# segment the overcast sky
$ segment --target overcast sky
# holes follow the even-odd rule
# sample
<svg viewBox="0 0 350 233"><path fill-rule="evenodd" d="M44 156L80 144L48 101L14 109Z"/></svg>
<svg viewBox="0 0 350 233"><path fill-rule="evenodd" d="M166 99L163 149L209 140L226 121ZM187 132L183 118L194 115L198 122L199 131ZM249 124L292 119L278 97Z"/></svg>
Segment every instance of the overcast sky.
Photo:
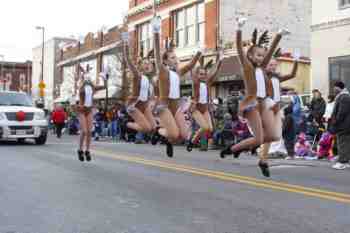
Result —
<svg viewBox="0 0 350 233"><path fill-rule="evenodd" d="M15 0L7 1L1 1L0 26L0 55L4 55L6 61L19 61L32 60L32 48L40 45L41 41L41 32L35 29L36 26L44 26L46 30L46 40L55 37L66 37L84 35L89 32L95 32L105 24L108 28L122 23L122 14L127 11L128 5L128 0L96 0L92 1L82 0Z"/></svg>

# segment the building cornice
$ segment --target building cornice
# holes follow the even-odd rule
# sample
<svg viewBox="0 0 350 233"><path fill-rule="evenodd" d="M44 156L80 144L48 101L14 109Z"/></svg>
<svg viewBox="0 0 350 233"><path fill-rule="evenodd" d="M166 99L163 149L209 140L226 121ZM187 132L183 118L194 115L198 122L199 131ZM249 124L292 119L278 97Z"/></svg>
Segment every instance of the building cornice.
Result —
<svg viewBox="0 0 350 233"><path fill-rule="evenodd" d="M57 64L58 67L63 66L70 64L72 64L76 62L96 55L110 50L115 48L121 45L121 41L117 41L112 44L102 47L96 50L90 51L72 58L62 61Z"/></svg>
<svg viewBox="0 0 350 233"><path fill-rule="evenodd" d="M319 24L315 24L311 26L311 30L312 32L325 30L339 27L346 26L350 25L350 17L346 18L338 20L330 21Z"/></svg>

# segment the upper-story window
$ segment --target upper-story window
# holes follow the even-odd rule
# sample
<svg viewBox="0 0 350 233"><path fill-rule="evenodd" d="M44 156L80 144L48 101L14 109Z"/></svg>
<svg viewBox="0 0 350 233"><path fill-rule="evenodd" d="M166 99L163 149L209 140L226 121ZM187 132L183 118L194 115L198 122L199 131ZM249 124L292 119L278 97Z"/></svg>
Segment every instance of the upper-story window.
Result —
<svg viewBox="0 0 350 233"><path fill-rule="evenodd" d="M346 8L350 7L350 0L339 0L339 7L342 8Z"/></svg>
<svg viewBox="0 0 350 233"><path fill-rule="evenodd" d="M195 46L194 45L203 43L204 41L205 20L204 13L204 3L199 3L179 10L174 13L174 22L175 34L174 36L176 41L176 45L179 47Z"/></svg>
<svg viewBox="0 0 350 233"><path fill-rule="evenodd" d="M152 49L153 49L153 38L151 30L151 27L149 22L139 25L138 31L139 45L139 49L140 53L142 51L144 55L144 56Z"/></svg>

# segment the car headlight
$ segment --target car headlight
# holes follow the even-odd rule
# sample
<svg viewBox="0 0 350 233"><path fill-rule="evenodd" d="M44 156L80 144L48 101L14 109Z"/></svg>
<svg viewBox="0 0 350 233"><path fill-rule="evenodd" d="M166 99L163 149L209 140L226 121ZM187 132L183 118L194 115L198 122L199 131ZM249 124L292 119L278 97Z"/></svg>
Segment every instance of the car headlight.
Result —
<svg viewBox="0 0 350 233"><path fill-rule="evenodd" d="M43 112L36 112L34 116L34 119L37 120L45 120L45 113Z"/></svg>
<svg viewBox="0 0 350 233"><path fill-rule="evenodd" d="M5 120L6 118L5 113L1 112L0 113L0 120Z"/></svg>

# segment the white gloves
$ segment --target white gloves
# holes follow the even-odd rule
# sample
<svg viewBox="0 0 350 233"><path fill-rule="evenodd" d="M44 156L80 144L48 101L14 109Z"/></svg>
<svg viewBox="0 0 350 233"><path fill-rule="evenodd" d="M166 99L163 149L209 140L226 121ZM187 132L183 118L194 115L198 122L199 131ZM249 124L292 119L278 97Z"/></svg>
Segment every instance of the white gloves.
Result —
<svg viewBox="0 0 350 233"><path fill-rule="evenodd" d="M300 51L297 49L295 49L293 53L293 57L294 61L299 61L300 59L300 55L301 57Z"/></svg>
<svg viewBox="0 0 350 233"><path fill-rule="evenodd" d="M219 51L219 56L218 57L221 62L224 58L224 51L225 50L221 49Z"/></svg>
<svg viewBox="0 0 350 233"><path fill-rule="evenodd" d="M278 32L279 34L283 36L291 34L289 30L288 32L288 30L284 28L285 29L280 29Z"/></svg>
<svg viewBox="0 0 350 233"><path fill-rule="evenodd" d="M240 17L238 18L237 19L237 25L239 29L242 29L248 19L244 17Z"/></svg>
<svg viewBox="0 0 350 233"><path fill-rule="evenodd" d="M102 72L98 75L105 81L107 80L107 73L106 72Z"/></svg>
<svg viewBox="0 0 350 233"><path fill-rule="evenodd" d="M161 25L161 18L160 16L156 16L151 20L152 32L155 33L160 33Z"/></svg>
<svg viewBox="0 0 350 233"><path fill-rule="evenodd" d="M123 42L128 42L129 38L129 33L127 32L123 32L122 31L121 36Z"/></svg>

